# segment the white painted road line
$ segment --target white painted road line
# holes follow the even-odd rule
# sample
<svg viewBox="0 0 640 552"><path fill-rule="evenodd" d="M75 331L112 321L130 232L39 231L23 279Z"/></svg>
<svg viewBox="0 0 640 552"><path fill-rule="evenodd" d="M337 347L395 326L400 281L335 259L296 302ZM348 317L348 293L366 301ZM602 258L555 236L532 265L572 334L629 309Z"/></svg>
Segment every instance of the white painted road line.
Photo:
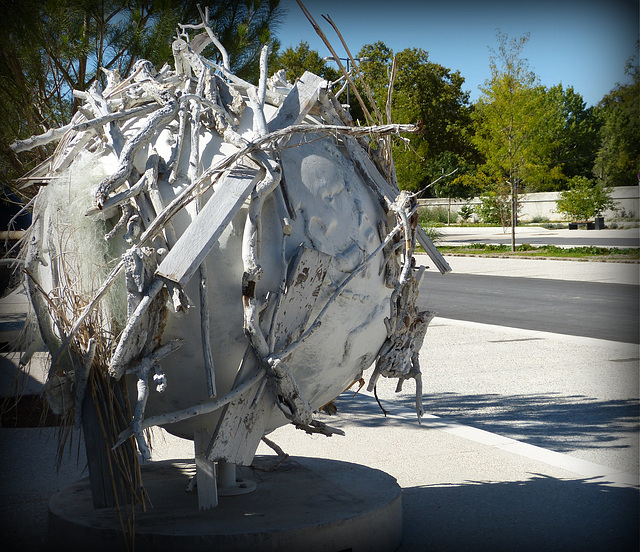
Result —
<svg viewBox="0 0 640 552"><path fill-rule="evenodd" d="M550 465L576 474L585 477L602 479L616 485L640 488L639 476L622 472L613 468L576 458L569 455L550 450L469 426L447 421L435 415L426 414L422 420L422 425L443 431L471 441ZM412 417L406 414L400 414L399 416L408 419Z"/></svg>

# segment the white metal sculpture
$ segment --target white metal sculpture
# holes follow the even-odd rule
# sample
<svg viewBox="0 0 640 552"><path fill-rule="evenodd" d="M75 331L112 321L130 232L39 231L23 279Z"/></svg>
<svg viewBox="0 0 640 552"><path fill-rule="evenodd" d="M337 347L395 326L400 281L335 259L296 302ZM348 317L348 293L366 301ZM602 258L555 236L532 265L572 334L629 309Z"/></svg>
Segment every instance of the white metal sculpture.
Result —
<svg viewBox="0 0 640 552"><path fill-rule="evenodd" d="M418 225L415 199L396 187L388 142L379 138L414 130L410 125L355 127L324 79L307 72L293 85L280 72L267 80L266 49L262 51L260 83L256 87L232 75L225 51L204 20L197 28L185 26L173 45L175 71L166 66L157 73L148 61L139 61L126 79L109 72L107 88L74 93L82 104L69 125L13 145L17 152L53 140L61 141L53 157L29 176L48 183L37 196L26 262L30 294L42 335L53 356L46 394L54 411L70 415L81 425L88 382L97 375L116 381L125 377L131 390L131 423L119 435L115 447L133 437L142 460L151 457L144 429L156 425L194 442L201 509L216 506L215 467L224 473L222 487L235 485L233 464L250 465L260 440L273 429L290 422L309 432L337 432L314 419L313 412L334 398L373 365L371 388L380 375L415 380L418 416L422 415L418 352L432 315L415 308L421 269L414 265L413 252L418 239L443 273L450 269ZM211 41L222 52L223 65L216 65L199 54Z"/></svg>

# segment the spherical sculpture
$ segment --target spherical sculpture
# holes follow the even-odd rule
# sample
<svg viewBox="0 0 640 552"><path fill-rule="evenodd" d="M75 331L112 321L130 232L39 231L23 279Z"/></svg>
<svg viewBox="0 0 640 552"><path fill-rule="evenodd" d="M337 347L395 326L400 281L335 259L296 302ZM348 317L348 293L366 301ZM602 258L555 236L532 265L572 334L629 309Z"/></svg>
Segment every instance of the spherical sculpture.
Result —
<svg viewBox="0 0 640 552"><path fill-rule="evenodd" d="M420 396L420 371L416 355L431 315L415 308L420 270L412 265L416 239L432 247L417 224L415 198L399 191L394 181L388 134L411 130L410 126L354 127L324 80L308 72L292 86L279 73L267 82L264 62L260 86L254 87L200 56L204 39L174 42L175 72L167 67L158 72L147 62L138 62L126 80L110 73L108 87L77 94L85 105L62 131L60 146L48 165L34 174L49 181L37 197L27 259L30 293L42 335L53 356L46 393L53 410L84 425L85 401L117 403L102 414L113 421L129 408L125 425L107 439L115 450L133 436L142 459L150 457L144 429L155 424L196 443L196 455L206 461L250 465L261 437L289 421L307 432L335 432L313 418L313 412L332 400L375 363L370 385L381 375L416 379ZM128 401L113 393L127 381Z"/></svg>

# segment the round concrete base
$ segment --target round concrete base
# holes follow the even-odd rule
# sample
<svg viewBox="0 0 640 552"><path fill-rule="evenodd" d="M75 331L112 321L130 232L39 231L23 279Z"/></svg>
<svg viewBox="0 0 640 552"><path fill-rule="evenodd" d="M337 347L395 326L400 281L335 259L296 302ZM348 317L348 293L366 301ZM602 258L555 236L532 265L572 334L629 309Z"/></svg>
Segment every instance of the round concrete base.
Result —
<svg viewBox="0 0 640 552"><path fill-rule="evenodd" d="M274 457L257 457L254 464L258 469L240 468L238 475L257 482L257 491L239 496L220 497L218 508L206 511L199 511L197 492L185 493L189 477L195 473L194 461L184 460L152 463L143 467L143 480L150 502L145 513L135 508L135 550L160 552L187 550L191 552L209 550L232 551L300 551L309 552L374 551L389 552L400 547L402 536L402 513L400 488L394 478L381 471L359 465L331 460L299 457L289 458L274 471L261 471L274 463ZM51 497L49 508L49 544L52 551L89 549L93 552L126 549L118 512L114 508L93 510L89 481L85 479Z"/></svg>

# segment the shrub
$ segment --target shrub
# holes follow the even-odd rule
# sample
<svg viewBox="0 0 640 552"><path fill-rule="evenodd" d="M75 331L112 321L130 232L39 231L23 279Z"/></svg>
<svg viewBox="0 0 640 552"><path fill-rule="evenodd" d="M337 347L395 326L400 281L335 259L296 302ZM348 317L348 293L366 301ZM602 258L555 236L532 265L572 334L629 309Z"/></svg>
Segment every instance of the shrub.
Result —
<svg viewBox="0 0 640 552"><path fill-rule="evenodd" d="M438 206L436 207L426 207L420 208L419 213L419 222L424 226L435 223L440 224L447 224L448 220L448 211L446 207L442 206Z"/></svg>
<svg viewBox="0 0 640 552"><path fill-rule="evenodd" d="M633 221L638 220L634 211L629 211L627 212L625 208L620 208L617 213L616 221L617 220L626 220Z"/></svg>
<svg viewBox="0 0 640 552"><path fill-rule="evenodd" d="M475 210L474 210L473 206L467 203L468 204L465 204L459 209L458 214L463 222L465 222L471 218Z"/></svg>
<svg viewBox="0 0 640 552"><path fill-rule="evenodd" d="M434 226L430 224L421 224L427 235L436 246L438 242L442 237L442 232L440 231Z"/></svg>
<svg viewBox="0 0 640 552"><path fill-rule="evenodd" d="M490 190L487 194L481 197L481 203L476 208L478 214L484 223L491 224L499 224L506 226L510 224L511 216L511 201L509 195L501 194Z"/></svg>
<svg viewBox="0 0 640 552"><path fill-rule="evenodd" d="M587 220L599 216L607 209L613 209L616 203L611 198L611 189L599 184L594 183L592 180L582 176L576 176L569 180L570 188L560 193L560 198L556 201L557 211L570 220L575 221Z"/></svg>

